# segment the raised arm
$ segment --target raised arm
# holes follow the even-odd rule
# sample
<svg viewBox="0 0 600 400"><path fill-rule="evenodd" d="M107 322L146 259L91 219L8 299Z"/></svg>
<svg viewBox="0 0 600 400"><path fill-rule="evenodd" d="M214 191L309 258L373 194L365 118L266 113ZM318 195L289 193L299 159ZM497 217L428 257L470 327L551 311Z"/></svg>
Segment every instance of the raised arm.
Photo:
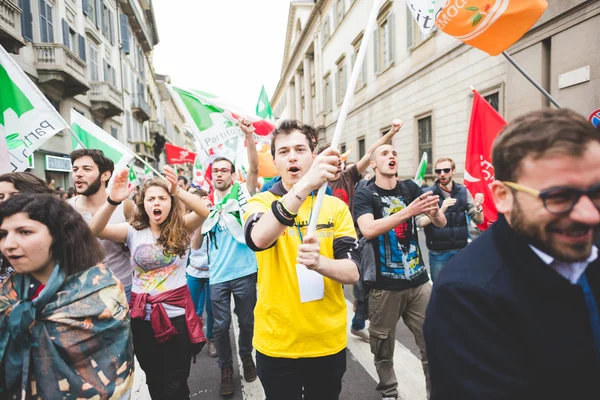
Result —
<svg viewBox="0 0 600 400"><path fill-rule="evenodd" d="M295 214L309 195L327 181L335 179L339 173L340 157L339 152L333 148L328 148L318 156L314 160L310 169L291 190L278 201L281 203L278 207L284 207L290 213ZM272 209L268 209L254 224L250 232L250 240L255 248L264 250L270 247L282 234L289 225L282 224L275 216ZM293 224L293 218L289 221Z"/></svg>
<svg viewBox="0 0 600 400"><path fill-rule="evenodd" d="M387 133L368 148L364 156L358 161L356 165L359 173L361 175L366 171L369 165L370 159L372 154L375 149L384 144L389 142L393 137L401 128L403 126L403 122L398 119L392 120L392 126L389 132Z"/></svg>
<svg viewBox="0 0 600 400"><path fill-rule="evenodd" d="M258 155L256 145L254 138L254 132L255 128L249 120L240 117L238 120L241 129L244 133L246 142L249 165L249 170L246 179L246 183L247 189L251 196L255 194L258 178Z"/></svg>
<svg viewBox="0 0 600 400"><path fill-rule="evenodd" d="M98 238L120 243L125 243L127 236L129 223L123 223L108 225L109 220L117 206L112 204L107 201L94 215L90 223L89 228ZM127 198L134 188L133 185L128 189L128 172L126 169L119 172L115 177L109 198L114 202L119 203L127 199Z"/></svg>
<svg viewBox="0 0 600 400"><path fill-rule="evenodd" d="M171 194L173 194L174 198L181 201L192 212L184 217L184 228L191 236L197 229L201 227L204 221L209 214L209 210L204 201L199 197L179 188L177 184L177 176L172 168L166 165L163 169L164 176L168 182Z"/></svg>

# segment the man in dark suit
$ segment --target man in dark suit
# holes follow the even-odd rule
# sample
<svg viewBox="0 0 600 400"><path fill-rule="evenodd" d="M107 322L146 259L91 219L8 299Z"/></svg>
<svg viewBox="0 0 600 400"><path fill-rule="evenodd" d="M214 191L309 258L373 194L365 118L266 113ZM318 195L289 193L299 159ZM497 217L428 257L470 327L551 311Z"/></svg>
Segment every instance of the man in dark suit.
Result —
<svg viewBox="0 0 600 400"><path fill-rule="evenodd" d="M492 155L495 174L491 192L500 215L498 221L479 238L453 258L441 272L434 286L426 317L424 330L432 385L431 399L600 399L600 265L597 246L600 221L600 131L573 111L544 109L521 116L507 125L495 142Z"/></svg>

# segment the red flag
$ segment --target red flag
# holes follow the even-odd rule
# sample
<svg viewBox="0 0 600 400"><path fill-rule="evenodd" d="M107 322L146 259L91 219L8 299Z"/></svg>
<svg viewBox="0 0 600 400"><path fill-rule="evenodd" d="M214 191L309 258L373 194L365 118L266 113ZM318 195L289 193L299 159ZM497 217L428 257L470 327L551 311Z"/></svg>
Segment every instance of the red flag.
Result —
<svg viewBox="0 0 600 400"><path fill-rule="evenodd" d="M497 220L497 210L494 203L490 187L495 178L495 173L491 158L491 153L493 141L507 123L502 117L475 89L468 138L464 179L465 185L474 197L478 193L484 194L483 210L484 214L484 222L477 226L483 230L487 229L491 224Z"/></svg>
<svg viewBox="0 0 600 400"><path fill-rule="evenodd" d="M165 146L165 150L167 158L167 164L177 164L194 163L196 155L196 153L189 151L184 148L176 146L166 143Z"/></svg>

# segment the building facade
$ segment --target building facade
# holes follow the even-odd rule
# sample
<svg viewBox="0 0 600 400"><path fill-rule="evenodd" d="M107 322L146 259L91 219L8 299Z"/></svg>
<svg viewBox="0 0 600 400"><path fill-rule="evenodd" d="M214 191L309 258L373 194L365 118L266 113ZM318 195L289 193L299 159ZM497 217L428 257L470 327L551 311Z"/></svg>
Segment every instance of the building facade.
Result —
<svg viewBox="0 0 600 400"><path fill-rule="evenodd" d="M371 144L388 131L393 118L401 118L405 125L392 141L399 154L399 173L403 178L413 177L423 152L429 155L429 179L433 161L440 157L451 157L456 161L459 179L463 173L472 100L471 85L476 89L508 120L528 111L549 106L549 102L502 56L492 57L453 38L436 29L427 37L420 32L405 2L400 0L387 1L381 6L365 62L361 67L352 105L346 121L340 147L343 152L353 147L350 160L357 161ZM281 77L271 101L277 118L296 118L315 125L319 131L319 142L322 147L331 141L342 103L373 3L365 0L320 0L314 1L292 1L290 7ZM549 8L532 29L508 51L563 107L572 108L586 117L600 106L600 6L600 0L549 1Z"/></svg>
<svg viewBox="0 0 600 400"><path fill-rule="evenodd" d="M167 116L152 63L152 52L159 39L151 0L0 0L0 44L6 49L68 123L73 108L123 143L127 143L135 153L158 168L164 161L164 143L182 140L169 135L182 135L176 131L167 132ZM31 158L31 172L48 181L55 180L55 186L70 187L70 162L67 157L73 147L73 137L65 130L47 141ZM143 165L138 161L135 167L139 172L143 171Z"/></svg>

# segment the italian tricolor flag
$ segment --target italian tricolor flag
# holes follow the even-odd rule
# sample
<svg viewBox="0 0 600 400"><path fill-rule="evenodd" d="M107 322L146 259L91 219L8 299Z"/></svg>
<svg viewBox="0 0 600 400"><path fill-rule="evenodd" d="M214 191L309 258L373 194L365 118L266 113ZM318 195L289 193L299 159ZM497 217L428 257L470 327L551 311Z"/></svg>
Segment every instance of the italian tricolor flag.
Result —
<svg viewBox="0 0 600 400"><path fill-rule="evenodd" d="M129 171L128 180L128 184L131 185L136 186L140 185L140 183L139 178L138 178L136 173L133 168L130 168Z"/></svg>

